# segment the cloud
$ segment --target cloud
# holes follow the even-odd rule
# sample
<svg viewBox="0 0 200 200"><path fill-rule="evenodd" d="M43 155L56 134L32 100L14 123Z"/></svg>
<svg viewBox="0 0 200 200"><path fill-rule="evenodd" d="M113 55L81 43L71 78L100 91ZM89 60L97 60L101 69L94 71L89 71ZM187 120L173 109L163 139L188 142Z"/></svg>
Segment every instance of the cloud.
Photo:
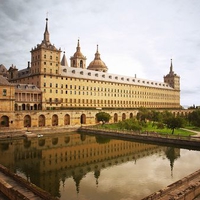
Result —
<svg viewBox="0 0 200 200"><path fill-rule="evenodd" d="M99 44L101 56L102 60L106 63L111 73L129 75L145 78L153 80L163 81L163 76L169 73L170 59L173 58L174 71L181 77L181 89L183 92L181 98L181 103L192 105L194 102L200 105L200 98L196 92L200 85L199 78L200 60L199 56L200 50L200 29L199 25L200 21L200 2L197 0L165 1L151 0L134 1L124 0L123 2L119 0L112 1L100 0L95 1L89 0L62 0L57 3L53 0L46 1L42 0L37 0L33 1L23 0L16 1L12 0L1 1L0 8L0 18L5 20L0 20L0 42L1 46L0 51L0 62L8 68L12 63L21 69L25 67L28 60L30 60L30 50L35 46L42 41L45 24L46 13L48 12L49 21L50 39L52 43L66 51L68 58L75 52L77 39L80 38L82 52L87 58L87 66L94 58L94 54L96 50L96 45ZM188 101L187 94L193 95L198 98L192 98Z"/></svg>

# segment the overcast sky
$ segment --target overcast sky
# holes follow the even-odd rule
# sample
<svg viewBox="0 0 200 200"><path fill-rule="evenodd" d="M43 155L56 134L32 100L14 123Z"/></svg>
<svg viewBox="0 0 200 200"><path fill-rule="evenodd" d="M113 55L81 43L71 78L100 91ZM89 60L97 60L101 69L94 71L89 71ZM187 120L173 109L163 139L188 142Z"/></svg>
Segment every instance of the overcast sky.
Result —
<svg viewBox="0 0 200 200"><path fill-rule="evenodd" d="M163 76L169 72L170 63L171 57L173 60L173 69L181 78L181 105L200 105L200 4L200 0L94 0L6 0L0 0L0 64L6 65L7 70L13 63L19 69L27 68L27 62L30 61L30 50L35 46L42 41L45 25L46 12L48 12L50 39L51 43L65 52L69 62L69 58L75 53L78 37L80 40L82 54L87 57L87 67L94 58L97 43L101 57L109 69L109 73L132 76L136 74L138 78L148 79L158 81L163 81Z"/></svg>

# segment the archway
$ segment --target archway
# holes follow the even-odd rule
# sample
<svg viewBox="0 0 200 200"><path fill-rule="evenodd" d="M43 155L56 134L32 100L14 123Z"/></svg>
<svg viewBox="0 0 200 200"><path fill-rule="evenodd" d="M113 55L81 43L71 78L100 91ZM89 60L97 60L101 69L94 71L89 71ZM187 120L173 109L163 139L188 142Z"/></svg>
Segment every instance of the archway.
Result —
<svg viewBox="0 0 200 200"><path fill-rule="evenodd" d="M15 107L15 111L18 111L18 104L16 102Z"/></svg>
<svg viewBox="0 0 200 200"><path fill-rule="evenodd" d="M2 116L0 122L0 127L9 127L9 117L7 116Z"/></svg>
<svg viewBox="0 0 200 200"><path fill-rule="evenodd" d="M31 127L31 117L28 115L27 114L24 118L24 127Z"/></svg>
<svg viewBox="0 0 200 200"><path fill-rule="evenodd" d="M57 145L58 143L58 138L52 138L52 143L53 145Z"/></svg>
<svg viewBox="0 0 200 200"><path fill-rule="evenodd" d="M124 112L122 115L122 121L126 119L126 114Z"/></svg>
<svg viewBox="0 0 200 200"><path fill-rule="evenodd" d="M118 114L116 112L114 115L114 123L117 123L118 121Z"/></svg>
<svg viewBox="0 0 200 200"><path fill-rule="evenodd" d="M70 137L68 136L66 137L65 138L65 142L67 145L70 141Z"/></svg>
<svg viewBox="0 0 200 200"><path fill-rule="evenodd" d="M45 145L45 139L41 139L38 141L38 145L42 147L43 146Z"/></svg>
<svg viewBox="0 0 200 200"><path fill-rule="evenodd" d="M25 104L22 104L22 110L25 110L26 107Z"/></svg>
<svg viewBox="0 0 200 200"><path fill-rule="evenodd" d="M80 68L83 68L83 61L81 59L80 64Z"/></svg>
<svg viewBox="0 0 200 200"><path fill-rule="evenodd" d="M37 110L37 104L34 104L34 110Z"/></svg>
<svg viewBox="0 0 200 200"><path fill-rule="evenodd" d="M27 110L31 110L31 108L30 104L27 104Z"/></svg>
<svg viewBox="0 0 200 200"><path fill-rule="evenodd" d="M39 127L45 126L45 116L44 115L40 115L39 118L39 122L38 120Z"/></svg>
<svg viewBox="0 0 200 200"><path fill-rule="evenodd" d="M133 113L130 113L130 119L133 118Z"/></svg>
<svg viewBox="0 0 200 200"><path fill-rule="evenodd" d="M52 126L58 126L58 117L55 113L52 117Z"/></svg>
<svg viewBox="0 0 200 200"><path fill-rule="evenodd" d="M64 125L70 125L70 115L68 114L66 114L64 118Z"/></svg>
<svg viewBox="0 0 200 200"><path fill-rule="evenodd" d="M86 115L84 114L82 114L80 118L80 123L82 124L86 124Z"/></svg>

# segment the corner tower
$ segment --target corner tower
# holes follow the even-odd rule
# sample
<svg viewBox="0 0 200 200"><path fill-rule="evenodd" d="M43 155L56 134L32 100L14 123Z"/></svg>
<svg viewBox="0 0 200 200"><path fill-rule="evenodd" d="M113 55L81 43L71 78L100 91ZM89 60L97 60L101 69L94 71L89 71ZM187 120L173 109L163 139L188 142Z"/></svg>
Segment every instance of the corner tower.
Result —
<svg viewBox="0 0 200 200"><path fill-rule="evenodd" d="M60 48L59 51L55 46L51 44L50 39L50 35L48 29L48 18L46 18L46 24L44 33L44 37L41 43L42 44L37 44L37 46L31 49L31 73L32 75L37 74L47 74L58 75L60 68L60 56L61 52Z"/></svg>
<svg viewBox="0 0 200 200"><path fill-rule="evenodd" d="M169 73L165 76L164 77L164 82L169 84L170 86L176 90L179 90L180 92L180 77L176 74L174 73L173 69L172 58L171 60L170 70Z"/></svg>
<svg viewBox="0 0 200 200"><path fill-rule="evenodd" d="M72 57L70 58L71 62L71 67L80 68L81 68L85 69L86 67L86 57L81 53L79 39L78 41L78 45L77 43L76 51Z"/></svg>

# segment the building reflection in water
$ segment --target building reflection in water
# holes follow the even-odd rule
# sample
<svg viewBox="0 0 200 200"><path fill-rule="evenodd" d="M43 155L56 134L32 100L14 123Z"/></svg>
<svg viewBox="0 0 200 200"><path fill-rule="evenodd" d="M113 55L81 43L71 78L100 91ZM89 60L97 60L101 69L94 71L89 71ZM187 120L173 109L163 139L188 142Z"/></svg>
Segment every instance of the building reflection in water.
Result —
<svg viewBox="0 0 200 200"><path fill-rule="evenodd" d="M12 142L8 141L0 141L0 163L7 167L12 171L23 175L28 180L54 195L60 197L60 184L64 184L67 178L73 177L77 193L79 193L81 181L88 172L93 172L97 188L98 186L98 181L101 174L101 169L114 166L132 160L136 161L141 158L157 153L166 153L166 156L170 161L171 168L173 169L174 160L180 156L180 149L161 147L156 145L127 141L105 138L98 136L91 136L75 133L59 134L52 136L37 138L12 140Z"/></svg>

